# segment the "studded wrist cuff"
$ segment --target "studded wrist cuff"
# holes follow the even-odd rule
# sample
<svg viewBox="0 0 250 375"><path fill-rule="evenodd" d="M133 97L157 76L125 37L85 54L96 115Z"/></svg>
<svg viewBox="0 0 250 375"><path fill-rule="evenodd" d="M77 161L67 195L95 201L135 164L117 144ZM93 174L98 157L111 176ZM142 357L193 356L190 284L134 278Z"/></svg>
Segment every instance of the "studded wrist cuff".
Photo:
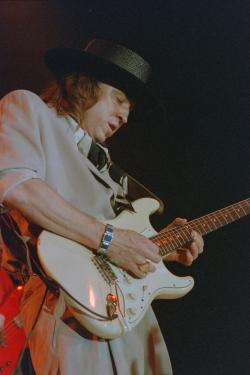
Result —
<svg viewBox="0 0 250 375"><path fill-rule="evenodd" d="M107 251L109 246L112 241L113 237L113 225L109 224L107 224L105 228L105 230L102 238L100 247L97 251L97 254L100 255L105 255L106 251Z"/></svg>

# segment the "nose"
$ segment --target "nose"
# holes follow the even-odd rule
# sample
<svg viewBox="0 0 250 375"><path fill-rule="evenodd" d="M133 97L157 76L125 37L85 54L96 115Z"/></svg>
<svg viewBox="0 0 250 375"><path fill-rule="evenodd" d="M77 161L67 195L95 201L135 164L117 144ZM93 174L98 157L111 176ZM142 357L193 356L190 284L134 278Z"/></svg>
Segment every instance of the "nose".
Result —
<svg viewBox="0 0 250 375"><path fill-rule="evenodd" d="M128 116L127 116L123 114L119 114L119 121L120 125L126 124L128 120Z"/></svg>
<svg viewBox="0 0 250 375"><path fill-rule="evenodd" d="M117 117L119 121L119 125L122 126L122 125L127 123L128 122L128 118L129 112L125 110L119 110L121 111L117 111Z"/></svg>

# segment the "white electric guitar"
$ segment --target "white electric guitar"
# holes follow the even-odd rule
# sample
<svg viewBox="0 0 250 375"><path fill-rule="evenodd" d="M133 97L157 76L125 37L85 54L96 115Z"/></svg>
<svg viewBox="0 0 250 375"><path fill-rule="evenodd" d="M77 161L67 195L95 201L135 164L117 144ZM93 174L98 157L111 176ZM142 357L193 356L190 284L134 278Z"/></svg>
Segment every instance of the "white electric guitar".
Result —
<svg viewBox="0 0 250 375"><path fill-rule="evenodd" d="M193 277L178 277L174 275L167 269L162 261L156 265L156 272L148 273L144 279L135 278L122 269L111 263L107 258L97 255L87 248L80 244L44 230L39 237L38 246L38 254L41 264L47 275L55 281L59 286L69 309L77 320L92 333L102 338L111 339L123 335L134 327L140 322L153 299L173 299L182 297L192 289L194 282ZM250 198L242 201L189 222L183 226L167 229L157 234L150 224L149 216L159 208L159 203L151 198L142 198L133 203L134 212L124 211L110 223L119 228L134 230L148 237L161 248L159 253L163 256L176 250L191 240L190 235L193 229L204 235L243 217L250 213Z"/></svg>

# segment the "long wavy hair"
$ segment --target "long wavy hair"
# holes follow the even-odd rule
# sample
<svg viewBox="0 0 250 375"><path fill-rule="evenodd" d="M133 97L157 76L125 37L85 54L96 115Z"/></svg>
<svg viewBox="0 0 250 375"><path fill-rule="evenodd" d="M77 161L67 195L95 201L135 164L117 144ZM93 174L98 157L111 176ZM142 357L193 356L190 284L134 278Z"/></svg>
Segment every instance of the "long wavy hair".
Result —
<svg viewBox="0 0 250 375"><path fill-rule="evenodd" d="M75 118L79 125L83 124L84 113L95 104L98 100L100 89L97 80L79 73L74 73L64 77L59 80L52 81L48 85L41 93L41 97L47 105L54 108L59 116L65 116L70 115Z"/></svg>

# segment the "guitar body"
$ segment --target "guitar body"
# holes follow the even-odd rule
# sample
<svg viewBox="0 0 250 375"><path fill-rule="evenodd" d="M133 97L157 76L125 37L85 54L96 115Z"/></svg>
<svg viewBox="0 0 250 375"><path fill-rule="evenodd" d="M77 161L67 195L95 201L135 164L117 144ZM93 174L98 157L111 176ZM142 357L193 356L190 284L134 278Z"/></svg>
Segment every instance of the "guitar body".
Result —
<svg viewBox="0 0 250 375"><path fill-rule="evenodd" d="M153 299L173 299L182 297L192 289L194 282L191 277L177 277L170 272L162 262L156 265L156 271L148 274L144 279L137 279L104 258L96 256L92 251L82 245L44 230L39 237L38 246L38 254L41 264L47 275L56 281L60 287L68 307L77 320L91 332L100 337L110 339L118 337L132 329L141 321ZM149 221L149 216L158 209L159 205L157 201L151 198L142 198L133 203L134 212L124 211L116 218L109 222L116 227L124 229L130 229L149 237L156 234Z"/></svg>
<svg viewBox="0 0 250 375"><path fill-rule="evenodd" d="M25 336L20 319L19 315L20 309L19 311L20 301L24 290L20 287L16 287L7 297L4 303L0 308L0 313L4 318L4 327L0 337L0 370L1 374L6 375L11 375L14 371L18 361L21 352L24 346L25 340Z"/></svg>

